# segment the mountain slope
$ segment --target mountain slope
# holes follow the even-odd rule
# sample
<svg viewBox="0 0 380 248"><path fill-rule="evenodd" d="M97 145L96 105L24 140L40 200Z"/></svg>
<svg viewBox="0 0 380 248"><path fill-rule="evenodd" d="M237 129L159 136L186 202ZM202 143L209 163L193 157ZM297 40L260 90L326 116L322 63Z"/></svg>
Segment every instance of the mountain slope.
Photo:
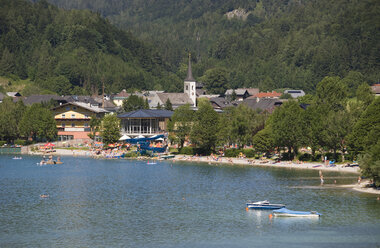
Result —
<svg viewBox="0 0 380 248"><path fill-rule="evenodd" d="M139 38L152 43L159 49L164 59L177 68L177 75L183 76L186 53L192 51L194 63L194 75L199 78L208 70L216 67L228 68L228 80L231 87L259 87L264 90L289 87L313 91L316 85L324 76L333 75L344 77L351 71L360 72L368 83L377 82L380 77L380 2L376 0L339 0L335 1L323 0L261 0L256 1L236 0L217 1L213 0L196 0L192 1L180 0L115 0L109 1L75 0L49 0L53 3L66 8L89 8L102 14L116 25L131 32ZM234 10L246 12L247 18L227 18L226 14Z"/></svg>
<svg viewBox="0 0 380 248"><path fill-rule="evenodd" d="M40 88L45 89L61 94L72 94L99 93L103 82L106 86L106 92L116 92L124 88L136 88L143 89L162 88L168 90L181 90L182 80L172 73L169 65L163 61L160 55L154 47L140 41L130 34L113 26L98 14L85 10L75 10L65 11L49 4L45 1L41 1L35 4L21 0L0 0L0 64L0 74L5 75L16 75L22 78L31 78Z"/></svg>

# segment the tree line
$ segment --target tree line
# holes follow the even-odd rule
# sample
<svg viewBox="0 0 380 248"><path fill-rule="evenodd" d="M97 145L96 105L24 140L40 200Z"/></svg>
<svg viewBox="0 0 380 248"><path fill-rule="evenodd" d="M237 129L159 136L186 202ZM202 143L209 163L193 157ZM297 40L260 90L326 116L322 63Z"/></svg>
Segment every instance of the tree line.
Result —
<svg viewBox="0 0 380 248"><path fill-rule="evenodd" d="M359 161L364 174L373 178L379 183L380 170L378 149L380 144L380 98L375 98L369 86L364 81L360 84L353 96L349 96L347 82L339 77L326 77L317 85L316 94L303 96L298 101L291 99L286 101L271 114L255 111L243 104L235 108L228 108L223 113L217 114L208 101L200 101L198 106L199 110L195 112L191 110L189 105L182 106L175 110L170 122L169 127L172 142L178 144L180 152L192 154L209 154L231 145L238 148L253 146L249 151L239 150L243 152L250 152L251 156L262 153L266 154L281 153L283 159L296 159L318 161L324 156L337 161ZM186 140L193 144L192 148L183 147ZM309 148L309 152L300 153L300 148Z"/></svg>

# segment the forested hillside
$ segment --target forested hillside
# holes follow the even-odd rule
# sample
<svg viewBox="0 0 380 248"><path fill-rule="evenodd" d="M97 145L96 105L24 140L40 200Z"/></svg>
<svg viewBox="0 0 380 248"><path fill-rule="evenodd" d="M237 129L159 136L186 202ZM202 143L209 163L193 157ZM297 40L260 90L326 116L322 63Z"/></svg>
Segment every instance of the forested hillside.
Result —
<svg viewBox="0 0 380 248"><path fill-rule="evenodd" d="M0 75L13 79L29 79L25 91L29 93L37 93L46 90L60 94L87 94L100 93L103 81L108 93L117 92L125 88L154 89L152 88L176 91L181 90L182 80L172 73L169 64L164 62L155 48L135 38L132 34L121 30L110 24L108 20L95 13L88 10L63 10L44 1L33 3L23 0L0 0Z"/></svg>
<svg viewBox="0 0 380 248"><path fill-rule="evenodd" d="M90 9L101 14L120 27L130 31L142 40L151 42L158 47L164 59L176 67L178 76L183 76L186 54L187 50L193 53L194 74L198 79L211 69L225 72L230 87L252 86L267 90L286 87L299 88L309 91L315 90L315 85L327 75L345 77L351 71L360 72L368 83L374 83L380 79L380 2L376 0L260 0L255 1L237 0L214 1L208 0L157 0L153 1L139 0L115 0L109 1L77 0L48 0L61 7L68 8ZM240 9L241 17L227 18L226 13Z"/></svg>

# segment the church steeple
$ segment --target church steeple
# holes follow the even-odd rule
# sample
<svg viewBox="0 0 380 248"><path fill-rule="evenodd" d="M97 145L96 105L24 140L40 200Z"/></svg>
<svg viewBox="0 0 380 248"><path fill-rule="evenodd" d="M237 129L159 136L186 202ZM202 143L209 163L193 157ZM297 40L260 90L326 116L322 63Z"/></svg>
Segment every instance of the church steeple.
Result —
<svg viewBox="0 0 380 248"><path fill-rule="evenodd" d="M191 64L191 55L189 52L189 56L188 67L187 76L185 80L186 81L193 81L194 83L195 79L193 77L192 73Z"/></svg>
<svg viewBox="0 0 380 248"><path fill-rule="evenodd" d="M187 75L186 79L184 81L184 93L186 93L192 101L193 102L193 106L196 107L196 82L194 78L193 77L191 67L191 55L189 52L189 61Z"/></svg>

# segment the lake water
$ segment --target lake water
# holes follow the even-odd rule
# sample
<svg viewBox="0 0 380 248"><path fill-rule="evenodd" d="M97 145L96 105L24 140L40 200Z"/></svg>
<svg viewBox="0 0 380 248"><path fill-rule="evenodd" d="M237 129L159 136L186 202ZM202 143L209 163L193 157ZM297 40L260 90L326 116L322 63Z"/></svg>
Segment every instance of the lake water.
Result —
<svg viewBox="0 0 380 248"><path fill-rule="evenodd" d="M219 247L376 247L380 247L380 201L373 195L329 187L336 180L338 184L355 183L357 175L350 174L324 173L326 186L321 187L317 171L298 170L241 166L236 167L195 163L173 162L168 161L149 164L145 161L113 160L96 160L88 158L70 157L62 157L64 165L53 165L37 166L42 157L24 156L22 160L12 160L12 156L0 155L0 247ZM269 219L270 211L245 210L246 200L267 200L275 203L284 203L291 210L316 210L324 215L319 219L277 218ZM48 194L49 198L40 198L40 194Z"/></svg>

